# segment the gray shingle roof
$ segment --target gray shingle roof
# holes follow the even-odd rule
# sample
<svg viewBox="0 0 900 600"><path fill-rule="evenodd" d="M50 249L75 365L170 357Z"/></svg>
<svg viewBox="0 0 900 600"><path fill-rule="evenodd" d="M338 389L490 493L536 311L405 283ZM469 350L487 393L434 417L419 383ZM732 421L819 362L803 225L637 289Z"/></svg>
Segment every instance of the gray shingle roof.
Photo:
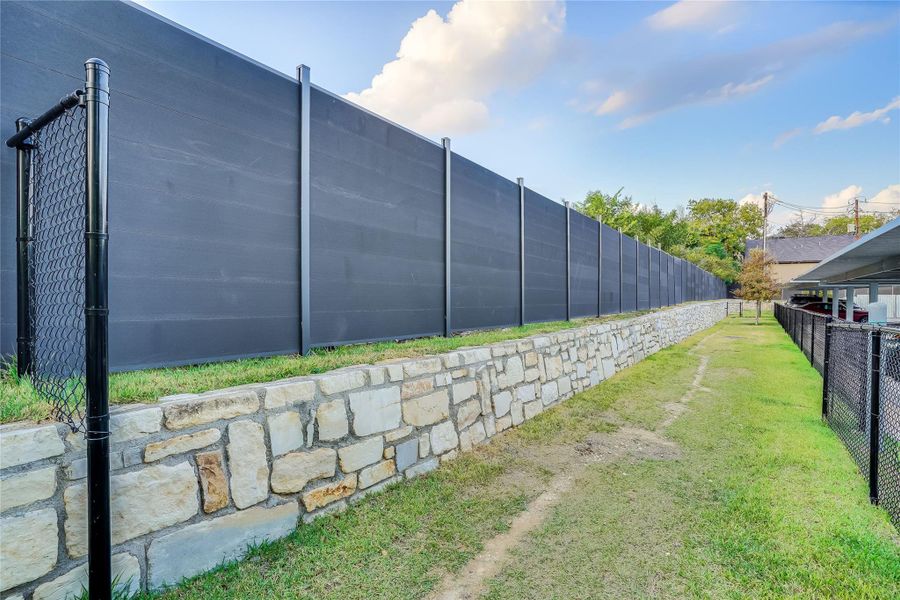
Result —
<svg viewBox="0 0 900 600"><path fill-rule="evenodd" d="M780 238L770 237L767 241L767 252L779 263L818 262L837 252L854 241L854 235L840 235L794 238ZM745 256L754 248L762 248L762 239L747 240Z"/></svg>

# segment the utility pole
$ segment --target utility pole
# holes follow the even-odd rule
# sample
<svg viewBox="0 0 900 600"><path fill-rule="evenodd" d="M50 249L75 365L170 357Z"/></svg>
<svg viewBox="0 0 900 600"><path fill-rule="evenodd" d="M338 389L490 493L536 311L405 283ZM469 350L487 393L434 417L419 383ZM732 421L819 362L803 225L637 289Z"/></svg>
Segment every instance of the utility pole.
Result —
<svg viewBox="0 0 900 600"><path fill-rule="evenodd" d="M855 236L855 240L860 238L859 206L859 198L855 196L854 201L854 218L855 228L854 232Z"/></svg>

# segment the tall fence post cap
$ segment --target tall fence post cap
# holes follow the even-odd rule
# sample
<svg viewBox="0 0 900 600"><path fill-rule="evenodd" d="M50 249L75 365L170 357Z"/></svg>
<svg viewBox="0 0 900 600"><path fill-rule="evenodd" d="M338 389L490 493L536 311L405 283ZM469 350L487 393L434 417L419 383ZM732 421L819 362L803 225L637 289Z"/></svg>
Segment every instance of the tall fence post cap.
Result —
<svg viewBox="0 0 900 600"><path fill-rule="evenodd" d="M441 138L442 146L445 148L450 148L451 144L451 138L449 137L443 137Z"/></svg>
<svg viewBox="0 0 900 600"><path fill-rule="evenodd" d="M89 58L84 63L86 68L89 67L101 69L108 73L109 73L109 67L107 63L103 60L98 58Z"/></svg>
<svg viewBox="0 0 900 600"><path fill-rule="evenodd" d="M517 180L518 185L523 186L524 184L524 177L518 177Z"/></svg>

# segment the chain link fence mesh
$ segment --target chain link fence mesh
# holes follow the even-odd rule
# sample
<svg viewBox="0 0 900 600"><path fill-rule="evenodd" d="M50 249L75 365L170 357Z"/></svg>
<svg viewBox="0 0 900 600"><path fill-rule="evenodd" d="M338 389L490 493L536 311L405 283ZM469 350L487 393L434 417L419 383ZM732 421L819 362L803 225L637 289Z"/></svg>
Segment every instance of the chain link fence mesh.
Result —
<svg viewBox="0 0 900 600"><path fill-rule="evenodd" d="M848 449L867 481L869 477L869 410L868 401L870 346L871 331L836 324L832 324L828 379L827 384L827 419L829 424Z"/></svg>
<svg viewBox="0 0 900 600"><path fill-rule="evenodd" d="M29 208L32 231L29 246L29 267L31 342L31 381L37 392L51 403L54 417L67 424L75 431L82 429L85 403L85 329L84 312L85 250L86 121L85 110L80 105L70 109L32 136Z"/></svg>
<svg viewBox="0 0 900 600"><path fill-rule="evenodd" d="M882 329L880 371L880 410L878 480L879 503L891 516L892 521L896 527L900 528L900 330Z"/></svg>
<svg viewBox="0 0 900 600"><path fill-rule="evenodd" d="M875 495L879 504L886 510L895 526L900 528L900 330L890 327L861 326L841 321L829 321L827 317L776 303L775 316L777 320L808 357L806 327L810 328L812 365L821 373L825 372L826 352L826 336L831 335L827 345L827 358L828 368L823 391L827 422L846 446L865 479L869 482L872 447L872 412L873 336L876 331L880 332L881 346L879 361L878 435L877 478ZM801 329L800 323L807 325Z"/></svg>

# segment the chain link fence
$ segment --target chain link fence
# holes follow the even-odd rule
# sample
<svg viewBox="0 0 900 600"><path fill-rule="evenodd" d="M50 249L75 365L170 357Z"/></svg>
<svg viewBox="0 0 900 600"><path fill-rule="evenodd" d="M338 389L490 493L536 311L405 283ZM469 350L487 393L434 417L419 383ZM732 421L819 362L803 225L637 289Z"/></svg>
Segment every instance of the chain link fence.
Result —
<svg viewBox="0 0 900 600"><path fill-rule="evenodd" d="M777 320L823 377L822 416L845 445L870 487L870 499L886 509L896 527L900 528L900 329L857 324L838 320L781 304L775 304L775 315Z"/></svg>
<svg viewBox="0 0 900 600"><path fill-rule="evenodd" d="M85 404L85 333L84 310L85 288L85 236L86 126L84 106L74 105L31 137L31 170L27 201L31 231L28 247L29 258L28 280L31 364L29 370L32 384L39 394L51 403L55 419L69 425L73 431L82 430Z"/></svg>

